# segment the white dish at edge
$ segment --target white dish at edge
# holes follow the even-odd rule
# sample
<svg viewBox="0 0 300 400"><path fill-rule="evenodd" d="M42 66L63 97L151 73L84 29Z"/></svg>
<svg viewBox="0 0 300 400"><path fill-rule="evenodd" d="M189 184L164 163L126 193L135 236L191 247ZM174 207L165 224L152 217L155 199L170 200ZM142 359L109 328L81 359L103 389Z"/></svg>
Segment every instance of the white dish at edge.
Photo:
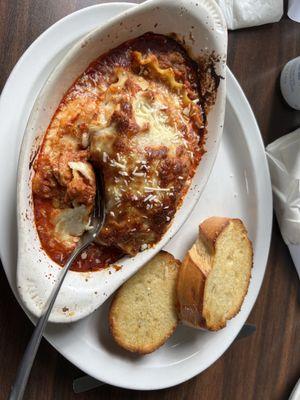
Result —
<svg viewBox="0 0 300 400"><path fill-rule="evenodd" d="M71 362L93 377L113 385L133 389L149 390L160 389L178 384L191 378L206 369L226 351L245 322L256 300L264 275L269 248L272 222L272 202L270 180L259 130L249 105L240 87L228 69L227 76L227 105L224 132L219 152L211 176L200 200L190 217L181 229L165 248L180 259L195 239L199 220L211 215L228 215L242 218L247 225L255 250L254 266L249 290L240 313L230 322L226 328L216 333L202 332L180 326L172 337L162 348L150 355L140 358L132 357L117 347L109 336L107 328L106 304L86 318L73 324L62 325L50 324L45 335L48 341ZM2 263L9 282L17 299L22 307L16 285L16 258L17 254L16 239L17 234L15 210L17 160L24 130L34 101L40 89L51 71L72 44L89 31L111 17L134 5L126 3L114 3L90 7L69 15L45 31L30 47L19 61L10 76L0 98L0 116L2 123L1 136L7 145L0 148L0 167L6 174L0 174L0 184L3 189L0 199L0 220L2 228L0 232L0 251ZM23 111L16 115L15 109Z"/></svg>
<svg viewBox="0 0 300 400"><path fill-rule="evenodd" d="M291 394L289 398L289 400L300 400L300 379L299 379L294 388L292 393Z"/></svg>
<svg viewBox="0 0 300 400"><path fill-rule="evenodd" d="M33 107L25 133L20 155L18 174L17 216L18 220L18 257L17 278L20 295L27 309L35 315L39 316L61 271L60 267L48 257L41 247L34 220L31 191L31 180L33 172L29 167L32 156L38 147L51 119L65 92L72 84L98 56L128 40L139 36L148 31L165 34L175 33L180 39L184 40L192 58L196 60L204 54L214 53L222 60L216 64L216 74L226 77L227 30L222 14L216 5L206 0L192 0L188 1L178 0L149 0L117 17L94 30L79 41L65 56L52 73L40 93ZM115 263L123 269L115 269L113 265L108 268L93 272L81 273L70 271L66 277L49 319L52 322L73 322L88 315L101 305L116 289L159 251L174 235L184 222L192 210L204 188L214 163L220 142L224 120L226 79L221 79L215 104L208 116L208 133L205 147L207 151L203 157L192 181L190 188L174 218L170 227L159 242L154 247L139 253L134 257L126 257Z"/></svg>

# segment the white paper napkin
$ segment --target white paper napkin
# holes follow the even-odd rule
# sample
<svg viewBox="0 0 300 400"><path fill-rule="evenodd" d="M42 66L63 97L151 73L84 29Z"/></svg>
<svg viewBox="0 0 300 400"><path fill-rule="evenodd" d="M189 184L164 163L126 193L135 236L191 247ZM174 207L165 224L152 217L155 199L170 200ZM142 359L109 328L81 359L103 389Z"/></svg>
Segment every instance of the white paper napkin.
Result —
<svg viewBox="0 0 300 400"><path fill-rule="evenodd" d="M223 12L226 20L228 29L234 30L247 27L256 26L279 21L283 14L283 0L216 0ZM297 2L300 0L294 0Z"/></svg>
<svg viewBox="0 0 300 400"><path fill-rule="evenodd" d="M300 128L293 132L280 138L267 146L266 150L271 176L274 200L274 206L277 218L283 238L289 248L300 278Z"/></svg>
<svg viewBox="0 0 300 400"><path fill-rule="evenodd" d="M298 0L289 0L288 9L288 14L289 18L297 22L300 22L300 1Z"/></svg>

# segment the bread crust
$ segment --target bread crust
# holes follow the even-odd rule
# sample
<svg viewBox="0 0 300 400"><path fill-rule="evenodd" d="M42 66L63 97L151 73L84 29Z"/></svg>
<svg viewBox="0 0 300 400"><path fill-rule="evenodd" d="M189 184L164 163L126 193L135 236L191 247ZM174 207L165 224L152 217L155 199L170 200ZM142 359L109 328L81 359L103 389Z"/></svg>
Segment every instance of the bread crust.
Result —
<svg viewBox="0 0 300 400"><path fill-rule="evenodd" d="M247 235L247 232L241 219L233 219L225 217L211 217L202 222L199 227L199 238L207 253L211 258L208 264L199 253L199 249L196 242L188 252L183 261L182 265L179 270L177 285L177 297L178 301L177 308L179 316L183 323L201 329L206 329L215 331L225 327L227 320L232 318L239 312L244 299L247 293L250 281L253 262L253 250L251 241L247 237L247 244L251 250L251 268L247 280L247 286L244 291L241 302L231 311L230 315L219 324L208 324L209 316L208 312L204 306L204 302L206 283L209 274L213 266L213 260L216 250L218 239L222 233L231 222L240 225Z"/></svg>
<svg viewBox="0 0 300 400"><path fill-rule="evenodd" d="M202 316L203 302L206 275L193 260L189 252L188 252L183 261L180 270L177 282L177 307L180 318L183 321L188 325L195 326L203 326L205 322Z"/></svg>
<svg viewBox="0 0 300 400"><path fill-rule="evenodd" d="M200 224L199 229L199 234L211 249L215 250L215 244L217 239L222 232L228 225L232 219L225 217L218 217L214 216L207 219Z"/></svg>

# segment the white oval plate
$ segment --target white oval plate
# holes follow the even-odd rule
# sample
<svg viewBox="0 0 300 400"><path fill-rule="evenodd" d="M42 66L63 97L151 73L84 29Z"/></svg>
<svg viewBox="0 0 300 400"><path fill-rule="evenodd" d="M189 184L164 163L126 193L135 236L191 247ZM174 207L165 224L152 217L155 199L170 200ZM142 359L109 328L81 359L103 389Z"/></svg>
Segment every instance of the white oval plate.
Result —
<svg viewBox="0 0 300 400"><path fill-rule="evenodd" d="M176 385L200 373L218 359L230 345L246 320L256 300L264 275L270 242L272 219L272 200L269 174L260 133L251 109L240 87L230 71L227 71L227 105L223 138L212 174L199 202L188 220L177 234L165 248L180 259L196 237L198 223L204 218L211 215L228 215L242 218L247 226L254 246L254 265L250 287L241 311L228 325L225 329L215 333L198 331L181 326L167 343L157 351L145 357L137 357L124 352L115 345L109 336L107 324L107 304L85 319L69 325L58 325L50 324L45 335L48 341L71 362L93 377L113 385L126 388L147 390L160 389ZM32 107L37 94L53 68L71 45L87 32L118 13L134 5L133 4L113 3L86 8L70 15L58 22L46 31L35 41L21 58L11 74L2 93L0 101L0 117L3 125L0 133L3 144L0 148L0 170L6 172L0 174L0 186L2 190L0 201L0 254L7 277L16 297L21 305L16 286L17 233L15 211L17 162L23 133Z"/></svg>
<svg viewBox="0 0 300 400"><path fill-rule="evenodd" d="M51 260L41 247L34 221L31 187L32 171L29 167L32 156L37 150L41 140L65 92L70 86L98 56L128 40L132 39L148 31L163 34L176 33L177 37L183 41L192 58L196 60L204 54L215 54L220 60L215 66L217 74L225 78L226 72L227 33L225 21L218 6L208 0L195 0L191 1L179 0L150 0L123 13L93 30L76 43L58 64L48 78L33 107L25 132L20 154L18 173L17 203L18 229L18 255L17 282L20 295L27 309L35 315L39 316L61 272L61 268ZM226 80L221 78L217 93L216 101L208 116L208 133L205 145L206 150L196 171L182 205L177 211L171 225L157 244L133 257L126 256L116 263L123 268L116 270L113 265L108 268L88 273L68 272L51 313L49 322L72 322L87 316L97 308L124 282L156 254L174 235L186 220L199 198L206 184L214 163L220 143L224 121L226 90Z"/></svg>

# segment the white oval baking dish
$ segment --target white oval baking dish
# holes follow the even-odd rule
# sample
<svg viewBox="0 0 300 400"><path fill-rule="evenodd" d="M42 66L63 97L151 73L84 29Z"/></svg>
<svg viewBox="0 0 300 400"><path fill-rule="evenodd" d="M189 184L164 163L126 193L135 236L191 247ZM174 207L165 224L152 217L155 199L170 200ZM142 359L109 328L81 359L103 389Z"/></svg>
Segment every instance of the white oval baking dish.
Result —
<svg viewBox="0 0 300 400"><path fill-rule="evenodd" d="M32 168L30 168L32 155L36 152L53 114L64 94L78 76L100 55L126 41L149 31L168 35L174 32L185 45L192 58L196 59L200 56L214 52L221 60L216 65L216 73L222 76L218 90L216 102L208 117L208 132L206 144L206 152L201 161L188 192L169 229L155 247L140 253L132 258L126 257L116 263L123 267L117 271L113 266L97 272L81 273L69 271L50 317L51 322L71 322L87 316L97 308L125 281L158 252L178 230L192 210L205 186L213 166L220 142L224 120L226 87L225 73L226 69L227 31L225 22L218 6L211 0L150 0L127 11L91 32L72 47L50 75L46 83L39 94L30 116L21 148L18 171L17 215L18 219L18 251L17 284L22 301L28 310L38 317L61 269L61 268L51 260L41 248L33 217L31 188Z"/></svg>

